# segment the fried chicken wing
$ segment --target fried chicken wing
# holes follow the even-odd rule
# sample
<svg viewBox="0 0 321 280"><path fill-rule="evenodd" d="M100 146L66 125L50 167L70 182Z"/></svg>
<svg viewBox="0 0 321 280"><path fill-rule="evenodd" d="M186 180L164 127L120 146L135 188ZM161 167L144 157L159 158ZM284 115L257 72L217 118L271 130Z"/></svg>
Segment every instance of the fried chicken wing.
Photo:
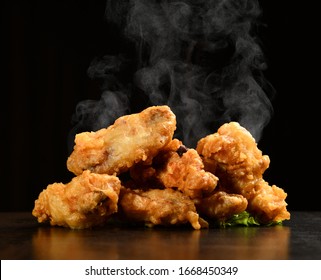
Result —
<svg viewBox="0 0 321 280"><path fill-rule="evenodd" d="M267 224L290 219L290 214L287 210L285 201L287 194L280 188L265 181L262 176L270 163L269 157L262 154L250 132L236 122L227 123L221 126L218 131L199 140L196 149L188 148L179 140L173 138L176 127L176 117L168 106L152 106L139 113L124 116L117 119L114 124L94 132L84 132L76 135L74 148L67 160L67 169L77 175L68 184L54 183L49 185L39 195L32 212L39 223L50 222L50 224L77 229L89 228L106 224L110 217L123 218L127 221L139 222L148 226L161 225L165 226L176 225L191 225L194 229L207 228L208 224L200 215L214 223L227 221L235 215L246 211L254 217L256 224Z"/></svg>
<svg viewBox="0 0 321 280"><path fill-rule="evenodd" d="M236 122L231 122L221 126L216 133L207 136L199 140L196 148L199 154L203 157L207 167L215 169L213 172L220 178L220 182L225 188L242 195L248 200L248 211L259 218L261 222L266 223L285 220L290 218L290 213L286 210L287 203L285 202L286 194L283 190L275 186L271 186L263 180L263 173L269 166L270 161L268 156L262 154L250 132Z"/></svg>
<svg viewBox="0 0 321 280"><path fill-rule="evenodd" d="M130 169L130 176L135 182L141 188L145 186L148 188L151 186L164 188L164 186L161 181L157 178L156 174L158 167L164 164L168 157L167 155L180 149L183 145L181 141L175 138L169 142L166 146L162 148L154 158L152 162L148 164L145 162L141 162L132 166Z"/></svg>
<svg viewBox="0 0 321 280"><path fill-rule="evenodd" d="M39 223L41 223L49 221L51 225L55 225L77 229L82 229L105 224L109 217L118 210L118 200L121 186L121 182L116 176L104 174L94 174L87 170L80 175L73 178L68 184L58 183L50 184L40 193L38 198L35 203L32 213L37 219Z"/></svg>
<svg viewBox="0 0 321 280"><path fill-rule="evenodd" d="M195 149L189 149L184 146L180 140L173 139L167 146L158 153L153 160L152 165L148 166L143 164L134 166L130 171L131 176L137 183L144 185L156 185L168 188L173 188L179 190L191 198L195 198L202 197L203 194L211 193L215 188L219 179L213 174L204 170L204 166L201 158Z"/></svg>
<svg viewBox="0 0 321 280"><path fill-rule="evenodd" d="M196 205L197 210L200 214L205 216L216 221L224 221L228 219L234 215L234 214L238 214L246 210L248 202L247 202L246 198L241 195L237 194L230 194L223 191L214 191L210 196L195 200L194 201Z"/></svg>
<svg viewBox="0 0 321 280"><path fill-rule="evenodd" d="M160 225L168 226L171 225L178 225L190 223L194 229L198 229L208 226L207 222L200 218L197 212L194 204L192 200L181 192L170 189L152 189L145 191L138 189L134 190L122 188L119 203L120 210L128 220L139 222L144 222L147 226Z"/></svg>
<svg viewBox="0 0 321 280"><path fill-rule="evenodd" d="M143 161L148 162L165 146L171 141L176 127L176 117L168 106L152 106L139 113L124 116L117 119L113 125L94 132L84 132L76 135L74 149L67 161L67 168L77 176L87 169L97 173L118 174L127 170L136 163Z"/></svg>
<svg viewBox="0 0 321 280"><path fill-rule="evenodd" d="M204 170L204 166L201 158L195 149L186 149L183 153L181 148L179 151L167 153L166 158L165 164L160 168L156 171L156 176L162 183L166 188L176 188L191 198L195 198L202 197L203 194L210 193L214 190L218 182L218 178L213 174Z"/></svg>

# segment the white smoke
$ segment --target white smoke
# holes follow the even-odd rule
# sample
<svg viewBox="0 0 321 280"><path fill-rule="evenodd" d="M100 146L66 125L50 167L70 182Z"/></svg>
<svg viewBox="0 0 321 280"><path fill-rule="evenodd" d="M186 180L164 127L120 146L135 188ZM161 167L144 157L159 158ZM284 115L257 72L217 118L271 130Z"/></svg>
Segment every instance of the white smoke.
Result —
<svg viewBox="0 0 321 280"><path fill-rule="evenodd" d="M124 1L108 0L106 7L106 19L123 31L120 37L124 43L134 47L134 50L126 54L108 55L101 60L94 60L89 70L90 77L103 79L102 96L101 101L83 101L77 107L75 118L77 123L95 130L109 125L118 117L132 111L133 102L137 108L155 105L169 105L177 117L178 125L175 136L183 141L186 146L193 147L200 138L215 131L224 122L237 121L249 130L258 142L264 128L271 118L272 108L269 97L273 90L265 80L263 74L266 64L255 32L258 28L261 11L257 0L193 0L177 1L133 0ZM121 82L122 71L131 76L130 83ZM143 104L137 104L144 99Z"/></svg>

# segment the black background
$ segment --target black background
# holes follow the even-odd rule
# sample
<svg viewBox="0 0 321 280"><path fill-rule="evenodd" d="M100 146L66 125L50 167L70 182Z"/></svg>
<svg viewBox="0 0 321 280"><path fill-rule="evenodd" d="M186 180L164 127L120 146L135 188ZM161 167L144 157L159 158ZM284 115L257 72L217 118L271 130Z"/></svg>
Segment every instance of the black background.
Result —
<svg viewBox="0 0 321 280"><path fill-rule="evenodd" d="M99 84L87 76L87 70L94 57L114 52L121 47L115 39L117 31L104 20L106 2L97 0L79 1L19 1L2 1L1 8L1 129L1 192L0 211L31 211L40 191L53 182L67 182L73 177L65 166L68 154L68 138L73 126L71 120L78 102L88 99L99 99L101 94ZM276 93L272 101L274 112L272 119L265 129L258 146L264 153L270 156L271 164L263 177L271 184L276 184L288 193L288 210L321 210L321 204L318 194L320 185L319 156L319 120L318 98L320 81L316 50L318 33L314 32L317 26L310 23L310 12L314 8L304 6L302 2L296 6L292 1L260 1L263 13L262 19L266 26L259 35L268 67L264 74L275 89Z"/></svg>

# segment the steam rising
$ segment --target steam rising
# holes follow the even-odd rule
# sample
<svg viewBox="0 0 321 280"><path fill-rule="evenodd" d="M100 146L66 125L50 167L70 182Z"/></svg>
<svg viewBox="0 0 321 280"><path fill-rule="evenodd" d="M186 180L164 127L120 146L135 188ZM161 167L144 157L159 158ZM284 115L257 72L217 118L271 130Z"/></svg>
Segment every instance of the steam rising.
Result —
<svg viewBox="0 0 321 280"><path fill-rule="evenodd" d="M107 55L102 59L94 60L88 71L90 77L103 79L101 101L83 101L76 107L75 122L87 129L94 130L110 125L120 116L152 105L169 105L177 117L178 125L175 136L184 142L188 147L194 147L200 138L215 131L224 122L237 121L249 130L258 142L263 129L270 119L272 112L272 107L268 95L274 92L268 87L262 72L266 67L263 55L255 34L261 12L257 0L189 0L181 1L131 0L126 1L108 0L106 7L106 19L122 30L121 39L135 50L113 56Z"/></svg>

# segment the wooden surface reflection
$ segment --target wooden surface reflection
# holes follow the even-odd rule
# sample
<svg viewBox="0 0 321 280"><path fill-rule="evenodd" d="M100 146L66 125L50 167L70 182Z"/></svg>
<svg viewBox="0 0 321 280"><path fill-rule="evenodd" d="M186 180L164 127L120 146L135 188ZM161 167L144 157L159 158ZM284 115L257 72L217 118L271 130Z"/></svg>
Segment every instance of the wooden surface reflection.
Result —
<svg viewBox="0 0 321 280"><path fill-rule="evenodd" d="M153 228L113 224L97 229L75 230L38 224L36 220L29 212L0 213L0 259L75 259L115 259L147 259L179 259L183 260L202 259L224 259L228 260L237 259L245 260L249 259L272 259L276 260L289 259L321 259L321 212L292 212L291 219L282 226L266 227L241 227L220 229L216 228L198 230L194 230L190 227L168 228L157 227Z"/></svg>
<svg viewBox="0 0 321 280"><path fill-rule="evenodd" d="M141 228L129 228L111 226L103 229L75 231L61 228L51 227L41 227L33 234L32 241L33 254L35 259L288 259L290 229L288 227L254 228L230 228L226 229L192 230L188 228L174 229L155 228L151 229Z"/></svg>

